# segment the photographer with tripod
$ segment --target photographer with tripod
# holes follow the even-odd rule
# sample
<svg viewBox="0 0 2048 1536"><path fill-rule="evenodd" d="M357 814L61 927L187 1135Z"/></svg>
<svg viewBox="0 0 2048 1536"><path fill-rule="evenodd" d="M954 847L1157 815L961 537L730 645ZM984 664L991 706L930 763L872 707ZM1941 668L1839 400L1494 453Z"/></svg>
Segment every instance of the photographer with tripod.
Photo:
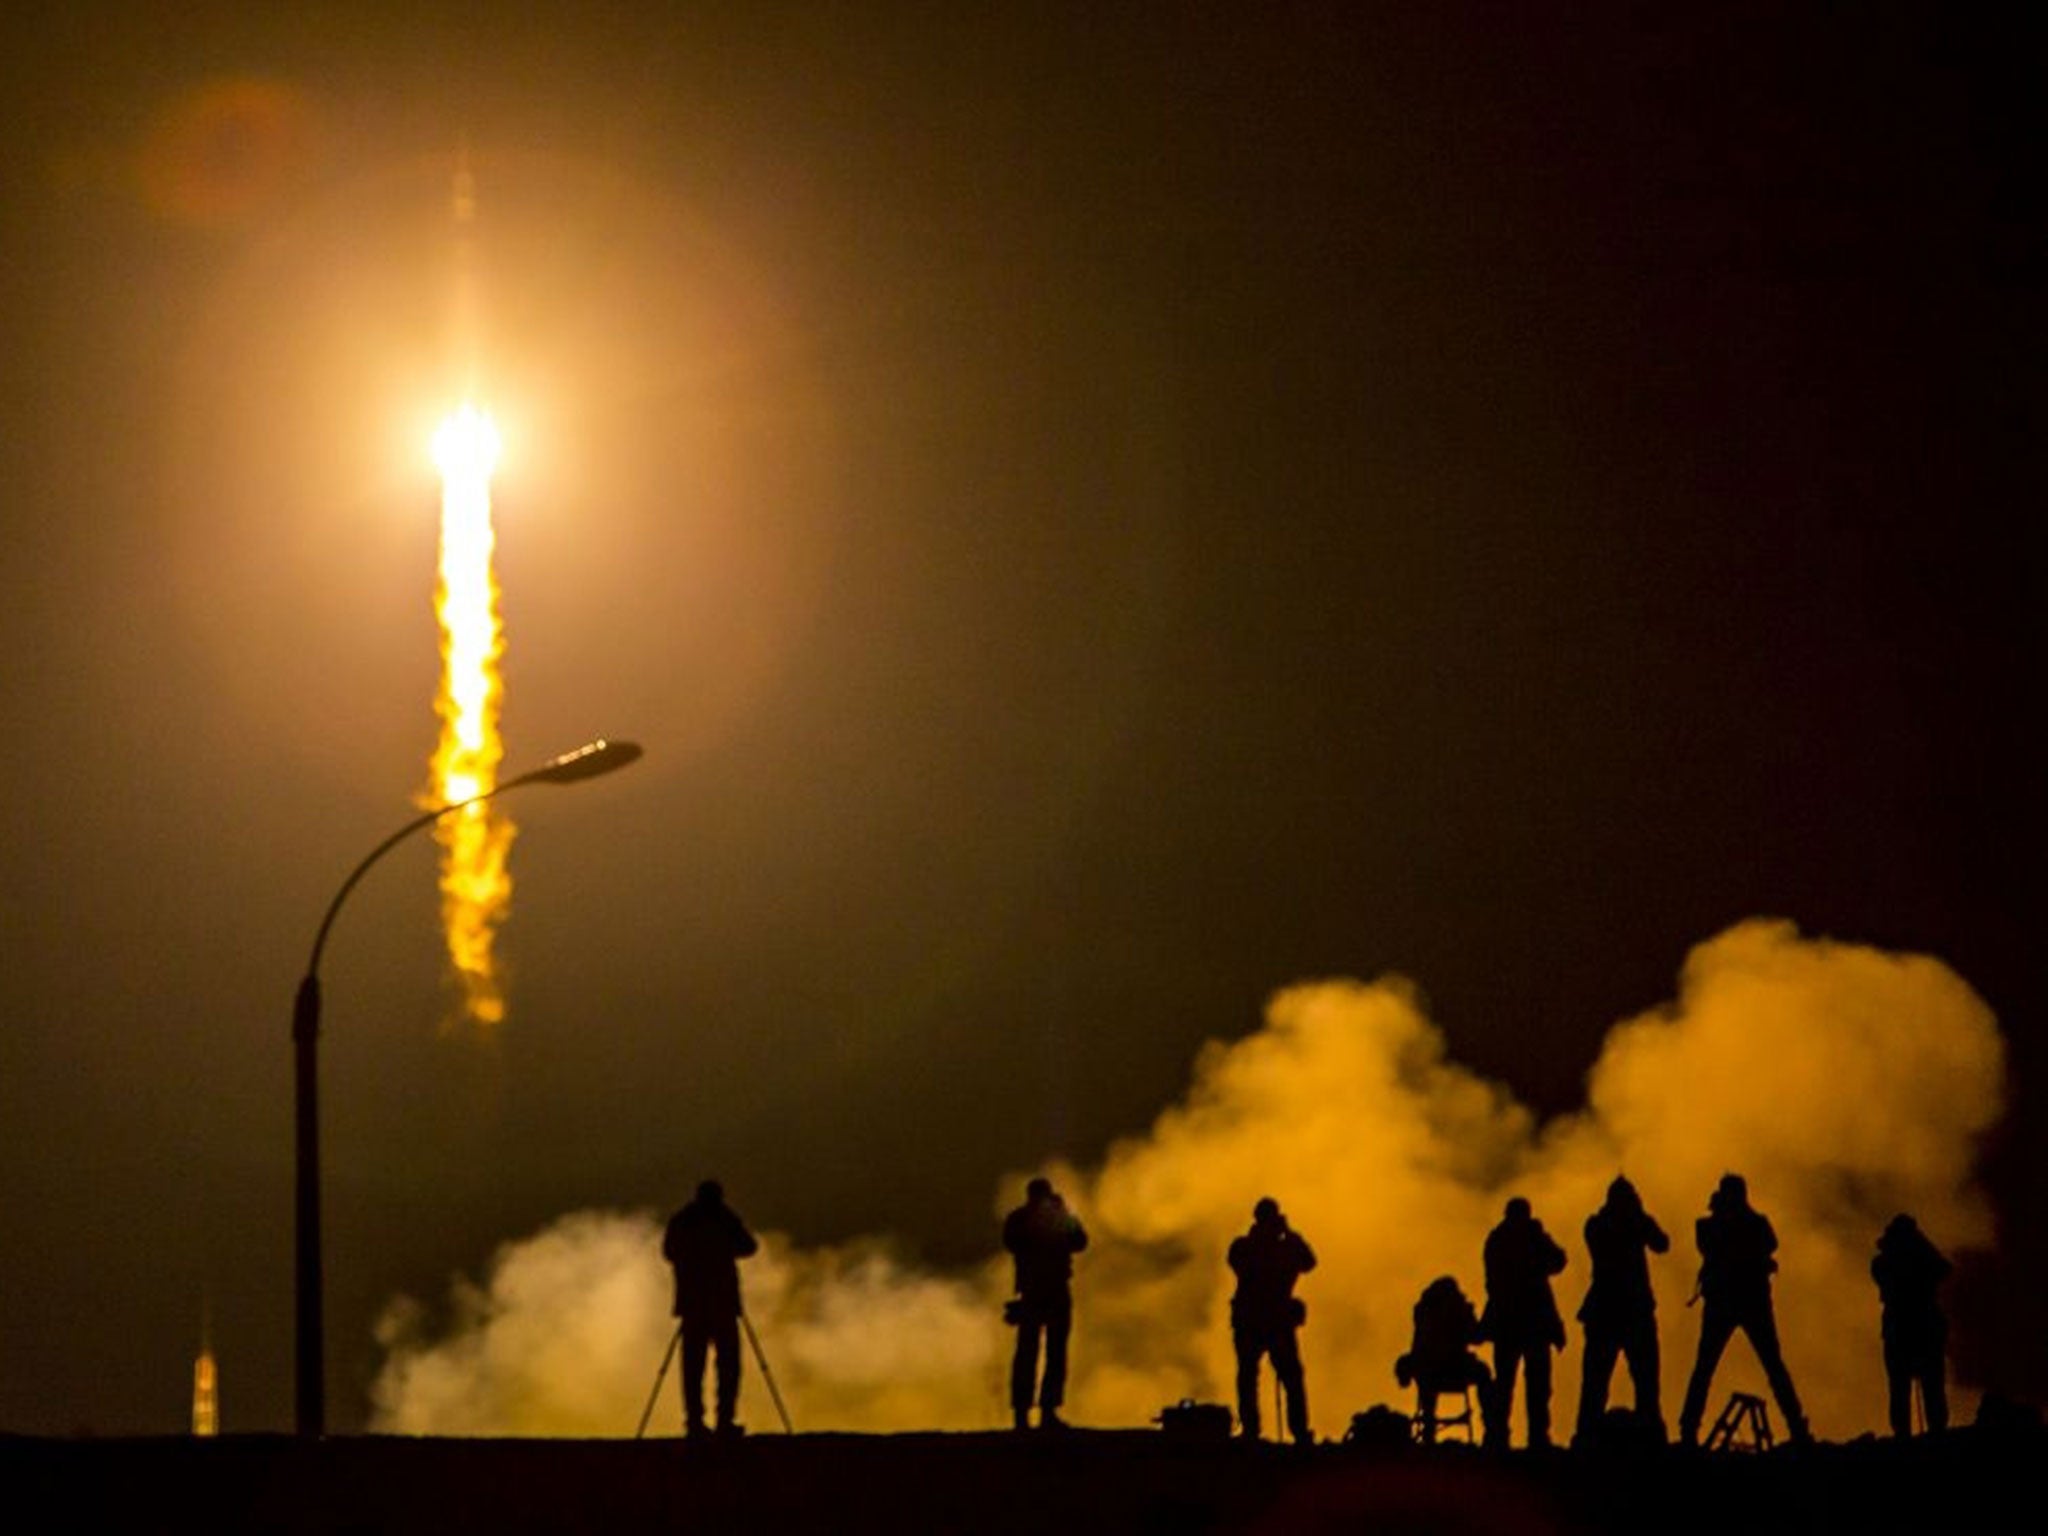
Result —
<svg viewBox="0 0 2048 1536"><path fill-rule="evenodd" d="M664 1234L663 1255L674 1271L674 1312L679 1320L682 1389L686 1434L695 1437L705 1429L703 1379L709 1353L716 1348L716 1430L721 1436L743 1433L735 1417L741 1367L739 1336L742 1312L737 1261L758 1252L757 1239L724 1200L722 1186L713 1179L700 1183L695 1198L672 1215Z"/></svg>

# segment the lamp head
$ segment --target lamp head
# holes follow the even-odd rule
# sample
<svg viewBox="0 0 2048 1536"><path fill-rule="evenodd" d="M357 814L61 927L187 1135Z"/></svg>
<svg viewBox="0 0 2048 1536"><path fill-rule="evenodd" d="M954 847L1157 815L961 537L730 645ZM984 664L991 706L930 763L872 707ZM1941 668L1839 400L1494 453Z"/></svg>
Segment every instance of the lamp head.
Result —
<svg viewBox="0 0 2048 1536"><path fill-rule="evenodd" d="M570 783L598 776L628 765L643 756L643 748L635 742L609 740L601 738L555 758L519 776L516 782Z"/></svg>

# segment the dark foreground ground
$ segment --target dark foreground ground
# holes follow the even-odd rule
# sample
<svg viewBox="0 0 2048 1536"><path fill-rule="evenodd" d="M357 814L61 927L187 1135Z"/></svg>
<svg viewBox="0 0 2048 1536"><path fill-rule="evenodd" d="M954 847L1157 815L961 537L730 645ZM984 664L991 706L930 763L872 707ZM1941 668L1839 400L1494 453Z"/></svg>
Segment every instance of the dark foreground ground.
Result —
<svg viewBox="0 0 2048 1536"><path fill-rule="evenodd" d="M760 1436L732 1443L344 1438L306 1445L287 1438L58 1440L0 1437L0 1478L10 1530L336 1532L631 1531L1088 1533L1421 1532L1895 1532L2037 1528L2048 1440L2039 1430L1995 1435L1975 1429L1904 1445L1874 1441L1758 1455L1662 1452L1630 1457L1516 1453L1495 1457L1456 1445L1427 1450L1186 1443L1155 1432L1072 1432L1062 1435Z"/></svg>

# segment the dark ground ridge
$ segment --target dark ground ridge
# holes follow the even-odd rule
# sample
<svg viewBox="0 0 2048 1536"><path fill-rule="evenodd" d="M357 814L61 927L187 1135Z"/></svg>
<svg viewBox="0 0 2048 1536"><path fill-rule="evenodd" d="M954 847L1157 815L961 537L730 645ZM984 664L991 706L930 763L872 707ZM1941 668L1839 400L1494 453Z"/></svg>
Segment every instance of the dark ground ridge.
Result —
<svg viewBox="0 0 2048 1536"><path fill-rule="evenodd" d="M347 1437L305 1443L288 1436L119 1439L0 1438L0 1470L14 1510L40 1512L14 1529L297 1532L601 1531L1179 1533L1333 1532L1892 1531L2000 1528L2037 1501L2048 1434L1961 1429L1936 1439L1780 1448L1766 1454L1486 1452L1460 1446L1374 1448L1180 1440L1155 1431L1072 1431L1054 1434L763 1435L717 1442Z"/></svg>

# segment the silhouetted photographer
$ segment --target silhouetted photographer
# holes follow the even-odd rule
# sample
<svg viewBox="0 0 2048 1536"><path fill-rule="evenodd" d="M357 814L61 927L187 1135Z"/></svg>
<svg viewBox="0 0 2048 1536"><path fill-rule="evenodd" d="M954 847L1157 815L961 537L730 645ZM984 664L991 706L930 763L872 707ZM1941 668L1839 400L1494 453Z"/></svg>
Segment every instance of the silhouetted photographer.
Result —
<svg viewBox="0 0 2048 1536"><path fill-rule="evenodd" d="M1506 1203L1503 1219L1488 1236L1483 1249L1487 1304L1479 1326L1481 1336L1493 1343L1495 1384L1492 1411L1486 1415L1487 1442L1505 1449L1518 1367L1526 1372L1526 1406L1530 1447L1549 1445L1552 1349L1562 1349L1566 1335L1549 1281L1566 1266L1566 1254L1533 1215L1528 1200L1517 1196Z"/></svg>
<svg viewBox="0 0 2048 1536"><path fill-rule="evenodd" d="M1292 1293L1297 1280L1316 1266L1316 1257L1305 1240L1289 1226L1277 1202L1269 1197L1256 1202L1252 1227L1229 1245L1227 1261L1238 1282L1231 1303L1231 1324L1237 1364L1237 1401L1242 1436L1251 1440L1260 1437L1259 1370L1262 1357L1270 1359L1285 1396L1289 1437L1298 1445L1312 1442L1297 1331L1306 1318L1306 1304Z"/></svg>
<svg viewBox="0 0 2048 1536"><path fill-rule="evenodd" d="M716 1350L716 1426L720 1434L741 1433L735 1416L741 1367L739 1329L742 1308L737 1262L758 1252L758 1242L737 1214L725 1204L721 1185L713 1179L700 1184L694 1198L671 1217L664 1233L663 1254L675 1272L674 1313L680 1319L682 1388L686 1433L695 1436L704 1430L703 1380L709 1351Z"/></svg>
<svg viewBox="0 0 2048 1536"><path fill-rule="evenodd" d="M1411 1350L1397 1359L1394 1372L1401 1385L1416 1388L1418 1434L1424 1443L1433 1443L1439 1422L1435 1404L1440 1393L1477 1391L1483 1411L1491 1411L1492 1373L1472 1348L1479 1340L1478 1318L1471 1303L1453 1277L1445 1275L1430 1282L1413 1308Z"/></svg>
<svg viewBox="0 0 2048 1536"><path fill-rule="evenodd" d="M1619 1176L1609 1186L1605 1204L1586 1220L1584 1233L1592 1270L1591 1284L1577 1316L1585 1328L1582 1384L1574 1444L1584 1443L1594 1436L1607 1406L1612 1375L1618 1357L1625 1356L1633 1389L1635 1418L1661 1442L1667 1434L1661 1410L1660 1357L1654 1294L1647 1265L1647 1253L1668 1253L1671 1242L1657 1221L1647 1213L1632 1182Z"/></svg>
<svg viewBox="0 0 2048 1536"><path fill-rule="evenodd" d="M1058 1411L1063 1402L1072 1311L1071 1281L1073 1256L1087 1248L1087 1233L1046 1178L1030 1181L1025 1204L1009 1213L1003 1227L1004 1248L1013 1256L1016 1295L1005 1307L1004 1318L1018 1330L1011 1372L1011 1398L1015 1428L1028 1428L1035 1387L1042 1429L1065 1427ZM1037 1378L1041 1339L1044 1351L1044 1378Z"/></svg>
<svg viewBox="0 0 2048 1536"><path fill-rule="evenodd" d="M1912 1434L1911 1402L1914 1385L1920 1387L1928 1432L1937 1433L1947 1428L1948 1415L1945 1388L1947 1321L1937 1293L1953 1267L1908 1215L1900 1213L1891 1220L1878 1242L1870 1272L1880 1291L1883 1352L1889 1388L1889 1417L1893 1435L1903 1438Z"/></svg>
<svg viewBox="0 0 2048 1536"><path fill-rule="evenodd" d="M1679 1422L1683 1443L1695 1446L1714 1372L1732 1334L1739 1328L1749 1337L1794 1442L1809 1443L1810 1431L1781 1352L1773 1308L1771 1276L1775 1273L1777 1240L1770 1221L1748 1204L1746 1182L1736 1174L1724 1175L1709 1202L1709 1214L1696 1222L1696 1241L1702 1259L1697 1292L1705 1306L1698 1351Z"/></svg>

